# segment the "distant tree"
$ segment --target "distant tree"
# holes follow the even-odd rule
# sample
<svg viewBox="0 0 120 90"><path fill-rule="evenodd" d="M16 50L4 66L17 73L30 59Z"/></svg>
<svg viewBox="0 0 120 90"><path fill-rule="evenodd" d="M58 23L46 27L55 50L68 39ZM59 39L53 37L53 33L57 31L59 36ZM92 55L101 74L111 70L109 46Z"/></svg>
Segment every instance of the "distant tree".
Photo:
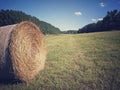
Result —
<svg viewBox="0 0 120 90"><path fill-rule="evenodd" d="M55 27L52 25L43 21L41 21L37 18L34 16L28 15L25 13L21 11L11 10L0 10L0 26L2 26L14 24L18 23L22 21L27 21L25 20L30 21L31 21L41 28L42 32L45 34L59 34L60 33L60 29Z"/></svg>
<svg viewBox="0 0 120 90"><path fill-rule="evenodd" d="M108 11L106 16L104 17L102 21L99 21L96 23L89 24L78 30L78 33L82 33L95 32L105 31L116 30L120 30L120 11L116 10L112 10L114 11Z"/></svg>
<svg viewBox="0 0 120 90"><path fill-rule="evenodd" d="M77 34L77 31L75 30L69 30L65 31L61 31L62 34Z"/></svg>

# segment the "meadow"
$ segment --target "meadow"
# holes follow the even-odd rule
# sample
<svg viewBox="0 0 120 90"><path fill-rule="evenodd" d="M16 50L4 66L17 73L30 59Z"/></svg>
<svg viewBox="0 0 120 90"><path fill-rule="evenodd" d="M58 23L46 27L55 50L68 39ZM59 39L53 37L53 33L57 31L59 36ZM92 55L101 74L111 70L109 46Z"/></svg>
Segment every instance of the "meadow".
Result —
<svg viewBox="0 0 120 90"><path fill-rule="evenodd" d="M120 90L120 31L111 31L109 32L90 33L82 34L66 34L50 35L46 35L45 37L45 41L47 48L47 57L45 67L45 69L38 74L35 79L31 80L28 84L24 83L10 84L0 84L0 90Z"/></svg>

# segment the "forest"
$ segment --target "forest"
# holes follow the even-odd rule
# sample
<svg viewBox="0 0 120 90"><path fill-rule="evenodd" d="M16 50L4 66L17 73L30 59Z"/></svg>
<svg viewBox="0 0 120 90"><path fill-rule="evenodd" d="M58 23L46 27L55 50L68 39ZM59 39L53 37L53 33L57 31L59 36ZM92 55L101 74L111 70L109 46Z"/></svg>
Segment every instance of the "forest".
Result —
<svg viewBox="0 0 120 90"><path fill-rule="evenodd" d="M107 14L103 19L104 20L98 21L99 22L89 24L78 30L78 33L82 33L97 32L107 31L116 30L120 30L120 11L116 10L112 10L114 11L108 11Z"/></svg>
<svg viewBox="0 0 120 90"><path fill-rule="evenodd" d="M46 22L42 21L40 21L37 17L29 15L21 11L11 10L0 10L0 26L2 26L14 24L18 23L22 21L31 21L36 24L36 25L40 27L41 31L45 34L56 34L60 33L60 32L59 28L56 27Z"/></svg>

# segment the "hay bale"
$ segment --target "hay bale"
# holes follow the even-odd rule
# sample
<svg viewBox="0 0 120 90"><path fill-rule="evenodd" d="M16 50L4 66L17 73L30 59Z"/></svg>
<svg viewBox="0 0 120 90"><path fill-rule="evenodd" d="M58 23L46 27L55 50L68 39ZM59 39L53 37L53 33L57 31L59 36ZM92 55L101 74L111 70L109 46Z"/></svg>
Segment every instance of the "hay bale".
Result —
<svg viewBox="0 0 120 90"><path fill-rule="evenodd" d="M44 68L45 60L46 56L46 52L44 42L43 36L41 32L37 26L31 22L27 21L25 21L18 24L5 26L4 27L0 27L0 80L3 81L8 80L6 81L17 80L24 81L26 82L34 78L39 72L41 70Z"/></svg>

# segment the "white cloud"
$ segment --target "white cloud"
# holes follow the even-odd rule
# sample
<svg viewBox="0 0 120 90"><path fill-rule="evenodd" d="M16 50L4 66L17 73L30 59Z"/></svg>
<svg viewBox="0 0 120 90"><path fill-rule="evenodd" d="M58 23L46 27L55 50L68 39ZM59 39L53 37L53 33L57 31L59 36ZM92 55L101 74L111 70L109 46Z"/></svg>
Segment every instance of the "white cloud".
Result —
<svg viewBox="0 0 120 90"><path fill-rule="evenodd" d="M105 3L102 2L98 4L102 7L105 7Z"/></svg>
<svg viewBox="0 0 120 90"><path fill-rule="evenodd" d="M73 13L77 16L81 16L82 14L80 11L79 12L75 12Z"/></svg>
<svg viewBox="0 0 120 90"><path fill-rule="evenodd" d="M104 18L100 18L96 19L94 18L90 20L95 23L96 23L96 22L104 20L102 19Z"/></svg>
<svg viewBox="0 0 120 90"><path fill-rule="evenodd" d="M104 19L102 18L98 18L98 21L102 21Z"/></svg>
<svg viewBox="0 0 120 90"><path fill-rule="evenodd" d="M97 22L97 19L94 18L90 20L92 20L92 22Z"/></svg>

